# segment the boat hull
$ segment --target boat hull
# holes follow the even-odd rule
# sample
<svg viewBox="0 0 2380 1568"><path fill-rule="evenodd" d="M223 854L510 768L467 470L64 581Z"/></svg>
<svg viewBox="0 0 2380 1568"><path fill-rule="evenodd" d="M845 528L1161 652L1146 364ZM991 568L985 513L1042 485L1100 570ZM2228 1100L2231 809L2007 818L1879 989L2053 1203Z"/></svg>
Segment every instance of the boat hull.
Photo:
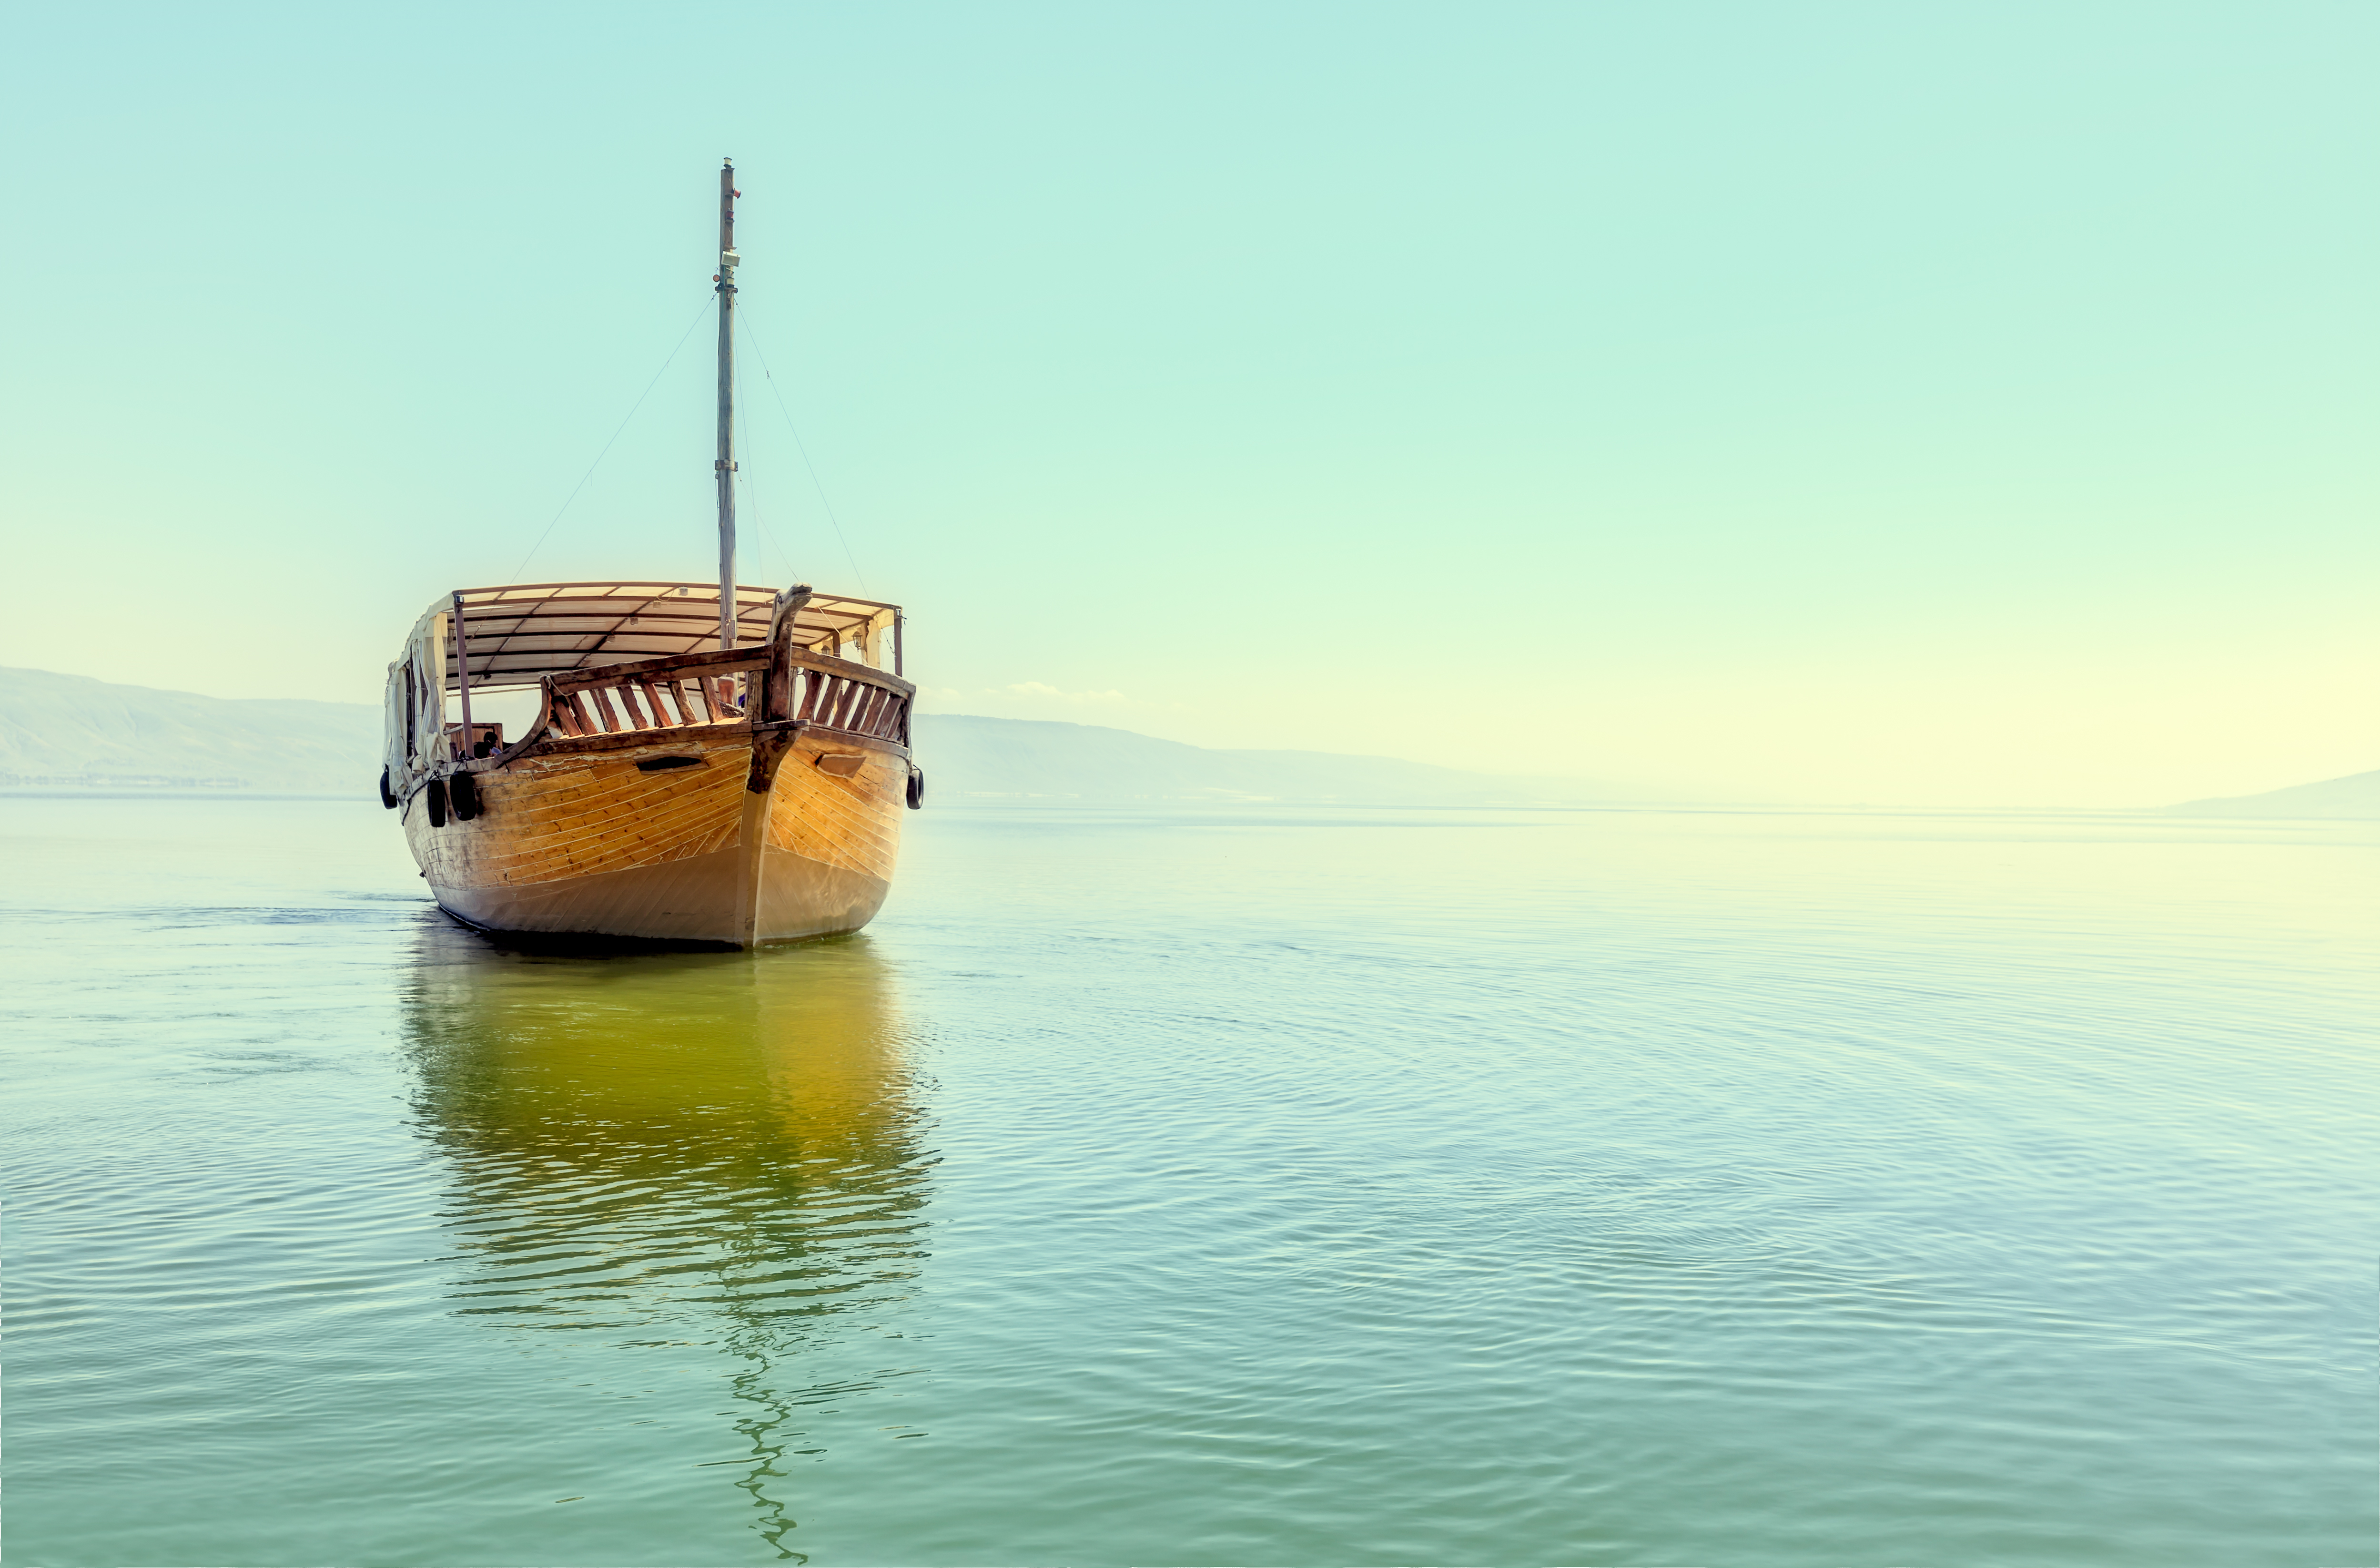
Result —
<svg viewBox="0 0 2380 1568"><path fill-rule="evenodd" d="M422 873L441 906L464 921L493 931L745 947L857 930L882 906L894 868L910 764L901 746L792 724L756 729L740 723L566 740L474 775L480 810L471 820L431 825L426 791L405 803L405 832Z"/></svg>

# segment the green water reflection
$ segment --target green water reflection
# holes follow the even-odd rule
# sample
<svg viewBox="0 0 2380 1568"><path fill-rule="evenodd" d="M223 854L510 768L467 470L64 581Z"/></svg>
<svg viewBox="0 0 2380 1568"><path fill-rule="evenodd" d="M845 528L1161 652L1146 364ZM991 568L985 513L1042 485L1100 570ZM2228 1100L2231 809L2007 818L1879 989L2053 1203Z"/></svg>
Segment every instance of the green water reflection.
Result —
<svg viewBox="0 0 2380 1568"><path fill-rule="evenodd" d="M767 953L572 958L511 954L461 930L434 926L422 931L402 1017L420 1130L441 1151L457 1177L447 1210L453 1311L508 1333L591 1336L605 1349L704 1345L728 1360L757 1529L787 1558L786 1465L822 1452L819 1416L907 1370L877 1347L856 1374L850 1342L895 1336L927 1255L924 1216L930 1161L890 971L863 937Z"/></svg>

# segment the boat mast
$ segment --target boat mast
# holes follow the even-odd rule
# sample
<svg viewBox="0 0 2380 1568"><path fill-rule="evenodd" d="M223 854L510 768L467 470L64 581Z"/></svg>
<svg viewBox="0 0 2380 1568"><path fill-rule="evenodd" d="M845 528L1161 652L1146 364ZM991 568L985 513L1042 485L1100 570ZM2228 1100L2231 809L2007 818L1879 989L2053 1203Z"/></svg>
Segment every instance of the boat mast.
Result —
<svg viewBox="0 0 2380 1568"><path fill-rule="evenodd" d="M720 555L720 638L722 650L733 650L737 642L735 587L735 550L734 426L733 300L735 293L735 270L740 259L734 246L735 200L733 159L724 161L720 175L719 271L716 279L719 298L717 365L717 455L715 462Z"/></svg>

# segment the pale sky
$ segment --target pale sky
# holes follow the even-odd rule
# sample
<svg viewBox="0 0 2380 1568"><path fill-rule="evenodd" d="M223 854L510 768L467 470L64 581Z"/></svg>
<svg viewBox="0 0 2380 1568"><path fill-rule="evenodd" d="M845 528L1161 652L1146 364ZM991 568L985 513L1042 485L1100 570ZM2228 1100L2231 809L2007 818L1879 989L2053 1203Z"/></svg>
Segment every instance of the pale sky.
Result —
<svg viewBox="0 0 2380 1568"><path fill-rule="evenodd" d="M19 7L0 71L6 145L5 504L12 595L0 661L205 693L378 701L383 666L419 610L452 588L528 579L711 576L710 358L708 309L718 158L740 165L744 304L774 383L746 350L747 582L804 580L908 606L910 672L941 711L1082 720L1209 745L1357 751L1764 800L2123 807L2275 787L2380 766L2371 607L2375 577L2380 8L2366 4L1034 5ZM652 391L533 557L521 564L648 383Z"/></svg>

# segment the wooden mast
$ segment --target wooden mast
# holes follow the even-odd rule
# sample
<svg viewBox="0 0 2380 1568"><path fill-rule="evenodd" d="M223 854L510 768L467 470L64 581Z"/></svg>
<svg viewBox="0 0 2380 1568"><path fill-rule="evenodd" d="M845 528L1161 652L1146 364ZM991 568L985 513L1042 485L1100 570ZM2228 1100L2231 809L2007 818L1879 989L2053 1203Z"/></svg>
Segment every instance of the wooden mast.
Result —
<svg viewBox="0 0 2380 1568"><path fill-rule="evenodd" d="M734 246L735 200L733 159L724 161L720 175L719 270L716 280L719 298L717 364L717 442L716 470L720 581L720 645L723 650L736 647L735 480L734 419L733 302L735 292L735 270L740 259Z"/></svg>
<svg viewBox="0 0 2380 1568"><path fill-rule="evenodd" d="M458 590L452 592L453 615L457 661L457 679L462 723L460 757L467 760L470 758L474 743L470 694L470 668L465 616L465 592Z"/></svg>

